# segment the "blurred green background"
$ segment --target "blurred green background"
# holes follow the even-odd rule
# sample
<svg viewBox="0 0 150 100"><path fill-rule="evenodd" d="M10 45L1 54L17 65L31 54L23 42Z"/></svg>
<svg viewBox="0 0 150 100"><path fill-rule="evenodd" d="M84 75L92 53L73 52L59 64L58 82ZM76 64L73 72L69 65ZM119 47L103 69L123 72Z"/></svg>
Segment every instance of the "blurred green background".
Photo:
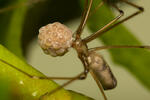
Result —
<svg viewBox="0 0 150 100"><path fill-rule="evenodd" d="M83 69L82 65L77 56L75 51L71 49L65 56L61 57L56 57L56 58L45 55L38 45L37 40L38 29L42 26L55 21L59 21L65 24L72 29L73 33L79 24L80 20L81 12L80 7L78 1L64 0L47 0L46 3L43 2L31 5L27 7L22 6L23 10L22 9L16 10L19 12L9 16L10 17L0 16L1 19L6 19L1 21L0 25L2 33L8 32L10 34L0 34L0 43L5 45L7 47L14 53L23 59L21 49L19 49L21 45L21 40L23 43L23 52L27 59L28 63L32 65L37 69L43 73L48 76L72 76L76 75L82 71ZM98 52L102 54L110 66L116 77L118 81L118 85L115 89L105 92L109 100L150 100L150 94L149 90L144 87L131 73L122 66L115 64L111 59L109 54L107 50L103 50L103 51ZM145 8L145 12L126 22L125 23L126 27L141 41L146 45L149 45L150 41L149 37L150 15L150 10L149 12L150 6L149 7L150 1L146 0L137 0L136 4L143 6ZM77 81L70 85L65 88L67 88L84 94L96 99L96 100L103 99L96 84L89 74L87 79L83 81ZM124 6L121 8L124 9L126 15L127 15L135 11L132 7ZM95 40L88 45L92 47L103 45L99 40ZM86 28L84 31L84 37L92 33L92 32ZM19 38L21 35L14 36L15 31L17 33L23 33L22 38ZM4 4L4 7L16 3L9 0L10 4ZM23 23L18 24L14 22L16 21L20 21L24 20ZM62 85L63 81L56 81ZM6 23L10 21L8 20L12 20L12 23ZM27 8L28 10L27 15L25 12ZM149 81L149 76L145 78ZM1 5L3 4L2 0ZM14 30L18 28L18 30ZM20 1L22 0L15 0ZM6 14L8 13L3 13ZM13 19L10 18L15 18ZM7 92L7 87L6 90Z"/></svg>

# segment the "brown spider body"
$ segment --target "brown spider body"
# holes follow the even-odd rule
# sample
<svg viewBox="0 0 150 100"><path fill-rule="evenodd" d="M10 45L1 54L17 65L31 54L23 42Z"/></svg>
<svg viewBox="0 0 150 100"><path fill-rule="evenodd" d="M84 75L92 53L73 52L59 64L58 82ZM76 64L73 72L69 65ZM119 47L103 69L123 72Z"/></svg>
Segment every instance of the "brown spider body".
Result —
<svg viewBox="0 0 150 100"><path fill-rule="evenodd" d="M95 52L90 52L86 43L83 42L81 38L77 35L76 35L74 40L71 38L74 38L70 36L72 36L72 33L69 28L68 28L64 25L58 22L54 22L54 23L46 25L41 28L40 28L38 37L39 39L39 43L41 47L45 53L55 57L56 56L61 56L65 54L67 52L71 45L75 49L77 53L79 58L84 66L85 70L84 71L84 75L81 76L80 79L85 79L87 75L90 70L96 75L98 80L101 84L103 88L104 89L106 90L111 89L116 87L116 84L117 82L109 67L102 57L103 56L101 56ZM61 30L61 31L58 30L62 29Z"/></svg>
<svg viewBox="0 0 150 100"><path fill-rule="evenodd" d="M89 52L89 56L88 58L89 66L90 68L97 77L102 86L104 90L107 90L115 88L117 85L117 81L112 72L109 66L103 58L102 56L97 53L92 51L93 52Z"/></svg>
<svg viewBox="0 0 150 100"><path fill-rule="evenodd" d="M106 25L93 34L83 39L82 40L81 35L82 33L89 15L93 0L86 0L85 7L85 9L83 13L82 19L79 26L76 31L71 40L73 41L69 43L71 45L65 48L64 47L64 51L67 51L70 46L74 48L76 51L78 55L78 57L81 61L84 67L84 71L79 74L75 77L49 77L52 79L65 79L69 80L69 81L61 86L62 87L66 86L67 85L76 80L81 80L86 79L88 73L90 72L97 84L105 100L107 100L107 98L103 90L107 90L115 88L117 84L116 78L114 76L110 68L103 58L103 57L96 53L95 51L103 49L116 48L141 48L141 46L103 46L97 47L90 49L88 48L87 43L93 40L104 33L116 26L137 15L144 11L144 9L143 8L132 3L127 0L101 0L104 1L101 3L99 4L91 14L96 11L99 7L103 5L103 4L103 2L110 5L116 9L120 14ZM117 5L118 2L123 2L138 9L138 11L117 22L124 14L123 10L120 9ZM64 35L63 36L63 37L67 44L68 39L67 41L65 37L69 37ZM59 53L55 56L59 56L67 52ZM50 94L54 92L60 88L58 88L53 91L48 94ZM143 48L147 48L147 46L142 46ZM53 47L51 46L52 48L50 49L53 49ZM48 48L50 47L48 46L47 46ZM55 38L57 37L52 37ZM61 48L61 45L60 46ZM51 50L50 51L51 53Z"/></svg>
<svg viewBox="0 0 150 100"><path fill-rule="evenodd" d="M86 44L81 40L83 39L78 38L80 39L76 39L73 43L73 48L77 51L79 59L81 60L86 70L85 69L85 73L86 75L87 73L86 71L90 71L89 70L93 71L93 72L96 76L98 80L101 84L104 90L107 90L115 88L117 84L117 81L112 72L110 68L103 58L103 57L98 54L98 53L91 51L89 51L87 44Z"/></svg>

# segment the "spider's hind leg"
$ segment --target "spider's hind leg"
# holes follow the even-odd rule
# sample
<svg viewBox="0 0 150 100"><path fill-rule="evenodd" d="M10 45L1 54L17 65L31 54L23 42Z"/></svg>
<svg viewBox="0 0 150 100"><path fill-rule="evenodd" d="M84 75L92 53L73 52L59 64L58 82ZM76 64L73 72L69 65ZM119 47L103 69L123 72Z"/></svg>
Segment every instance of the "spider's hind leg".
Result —
<svg viewBox="0 0 150 100"><path fill-rule="evenodd" d="M124 48L137 48L141 49L139 48L144 49L149 49L150 51L150 46L136 45L112 45L108 46L101 46L88 49L91 51L95 51L107 49L111 49Z"/></svg>
<svg viewBox="0 0 150 100"><path fill-rule="evenodd" d="M45 97L50 95L54 93L68 85L77 80L81 80L86 79L86 77L85 72L83 72L74 77L71 78L73 79L71 79L62 85L61 85L55 89L49 92L47 92L41 96L39 100L43 100L44 97L45 99Z"/></svg>
<svg viewBox="0 0 150 100"><path fill-rule="evenodd" d="M85 6L84 10L80 24L75 33L76 37L76 40L78 37L79 39L85 26L88 18L89 16L89 15L93 1L94 0L86 0L85 1ZM88 1L89 1L89 5L88 2Z"/></svg>

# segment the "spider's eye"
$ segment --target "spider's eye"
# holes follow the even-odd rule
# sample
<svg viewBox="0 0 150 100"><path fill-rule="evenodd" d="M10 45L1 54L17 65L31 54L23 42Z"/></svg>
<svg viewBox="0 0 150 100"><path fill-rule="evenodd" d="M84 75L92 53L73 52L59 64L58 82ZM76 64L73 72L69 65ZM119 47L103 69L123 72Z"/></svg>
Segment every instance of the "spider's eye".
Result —
<svg viewBox="0 0 150 100"><path fill-rule="evenodd" d="M61 56L65 54L72 45L72 31L64 25L58 22L53 22L55 23L49 24L40 28L39 31L38 40L41 47L44 51L46 54L50 54L52 56Z"/></svg>

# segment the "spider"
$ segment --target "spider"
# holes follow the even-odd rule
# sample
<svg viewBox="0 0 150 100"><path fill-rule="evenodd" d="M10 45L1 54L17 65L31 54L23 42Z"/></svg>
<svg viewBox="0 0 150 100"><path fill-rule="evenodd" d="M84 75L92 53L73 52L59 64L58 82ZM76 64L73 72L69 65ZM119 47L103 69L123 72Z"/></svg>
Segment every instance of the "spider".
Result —
<svg viewBox="0 0 150 100"><path fill-rule="evenodd" d="M44 98L45 95L49 95L55 92L73 82L76 80L82 80L86 79L88 73L90 72L97 84L104 98L104 100L108 100L103 90L107 90L115 88L117 84L117 81L112 72L109 66L106 62L101 55L99 55L96 51L105 49L116 48L145 48L149 50L150 46L131 46L127 45L121 46L114 45L108 46L103 46L91 48L88 48L87 43L95 39L99 36L103 34L107 31L129 19L135 16L144 11L145 10L141 7L136 5L126 0L104 0L95 8L93 12L90 12L93 0L85 0L85 7L80 24L74 34L72 34L72 31L64 25L58 22L55 22L51 24L49 24L41 28L40 27L38 39L39 37L39 43L41 47L45 53L55 57L58 56L62 56L66 53L67 53L69 48L71 47L75 49L78 55L78 57L81 61L83 65L84 69L84 71L74 77L44 77L32 76L16 68L12 65L8 64L11 66L25 74L32 78L37 79L53 79L68 80L68 81L59 87L54 90L50 92L46 93L40 97L40 99ZM99 7L103 5L103 3L110 5L116 9L120 14L106 25L93 34L87 37L82 39L81 35L85 26L89 16L96 11ZM123 2L136 8L140 10L127 17L117 22L123 15L125 13L115 4L117 3L122 2ZM8 63L0 59L0 61L1 61L7 64Z"/></svg>
<svg viewBox="0 0 150 100"><path fill-rule="evenodd" d="M45 53L55 57L56 56L61 56L65 54L68 50L68 48L72 47L73 48L77 51L78 57L81 61L84 67L84 71L75 77L48 77L51 79L55 79L70 80L57 89L51 92L51 93L67 85L76 80L81 80L86 79L88 73L90 72L95 80L102 93L105 100L107 100L106 96L103 90L107 90L115 88L117 84L116 78L114 76L109 66L106 62L101 55L99 55L96 51L104 49L117 48L149 48L149 46L127 46L129 45L123 46L102 46L88 49L87 43L88 43L104 33L109 30L118 25L131 18L144 11L144 9L132 3L125 0L116 0L114 4L113 1L109 0L105 0L99 4L94 10L95 11L90 12L93 0L85 0L85 10L84 10L81 22L75 33L74 33L72 38L71 36L71 32L67 27L62 24L58 22L55 22L51 24L49 24L41 28L39 34L39 43ZM89 16L95 12L99 7L103 5L103 2L105 2L115 8L120 14L106 25L102 28L93 34L83 39L82 40L81 35ZM115 4L119 2L123 2L136 8L140 10L138 11L116 23L115 22L121 18L124 13L121 9L117 8L119 7ZM58 33L60 29L62 33ZM68 34L66 33L64 32L68 32ZM63 28L64 30L61 30ZM64 36L64 38L61 37Z"/></svg>

